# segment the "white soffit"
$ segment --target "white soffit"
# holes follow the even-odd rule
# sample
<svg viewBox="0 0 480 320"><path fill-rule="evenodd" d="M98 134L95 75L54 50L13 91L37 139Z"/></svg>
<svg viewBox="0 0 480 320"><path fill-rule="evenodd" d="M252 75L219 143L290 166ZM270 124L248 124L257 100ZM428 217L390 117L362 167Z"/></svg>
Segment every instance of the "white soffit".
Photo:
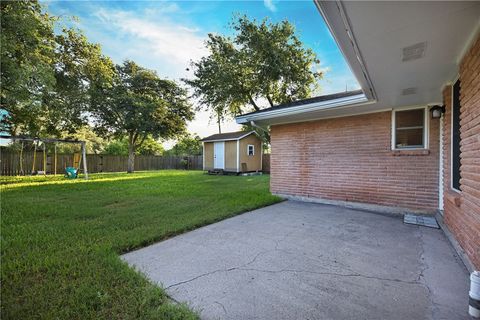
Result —
<svg viewBox="0 0 480 320"><path fill-rule="evenodd" d="M480 29L480 1L326 1L314 0L314 1L363 91L365 95L349 98L346 103L338 99L267 112L236 117L237 123L247 123L252 121L262 126L299 122L385 111L404 106L422 106L442 103L442 88L457 77L460 59Z"/></svg>
<svg viewBox="0 0 480 320"><path fill-rule="evenodd" d="M366 76L359 71L364 67L377 101L367 109L381 109L412 105L424 105L442 102L442 90L445 84L453 81L458 72L458 64L469 43L478 31L480 24L480 2L468 1L317 1L317 6L351 67L352 71L358 79L364 91L372 89L361 79ZM356 48L357 52L351 48Z"/></svg>

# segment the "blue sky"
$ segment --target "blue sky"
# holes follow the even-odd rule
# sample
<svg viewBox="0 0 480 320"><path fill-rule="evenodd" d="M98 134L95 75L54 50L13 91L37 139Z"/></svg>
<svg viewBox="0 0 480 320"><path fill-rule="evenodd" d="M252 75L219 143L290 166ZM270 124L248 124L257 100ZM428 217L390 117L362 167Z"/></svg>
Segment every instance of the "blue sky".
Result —
<svg viewBox="0 0 480 320"><path fill-rule="evenodd" d="M197 60L206 54L203 43L208 33L230 34L229 23L234 13L245 14L251 18L262 19L266 17L275 22L286 19L295 25L300 38L306 46L312 48L317 54L321 62L320 68L325 71L325 79L321 80L322 94L343 91L347 85L349 90L359 88L357 84L323 20L312 1L286 1L267 0L263 1L44 1L48 12L62 16L76 16L79 20L75 23L79 29L83 30L90 41L101 44L104 53L112 58L117 64L126 59L131 59L143 66L157 71L160 76L176 80L192 75L186 70L191 60ZM189 124L189 130L202 136L217 132L217 127L206 112L199 112L195 120ZM233 120L222 125L223 132L238 129Z"/></svg>

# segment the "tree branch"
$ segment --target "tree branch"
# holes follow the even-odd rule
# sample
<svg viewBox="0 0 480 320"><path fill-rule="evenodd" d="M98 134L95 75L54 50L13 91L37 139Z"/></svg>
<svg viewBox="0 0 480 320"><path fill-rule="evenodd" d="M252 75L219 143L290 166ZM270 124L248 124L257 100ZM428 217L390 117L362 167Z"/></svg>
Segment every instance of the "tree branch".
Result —
<svg viewBox="0 0 480 320"><path fill-rule="evenodd" d="M253 107L254 107L255 111L259 111L260 109L256 103L255 102L251 95L249 94L248 96L249 100Z"/></svg>
<svg viewBox="0 0 480 320"><path fill-rule="evenodd" d="M143 144L147 137L147 134L144 134L141 139L139 143L137 144L135 144L135 148L139 147Z"/></svg>
<svg viewBox="0 0 480 320"><path fill-rule="evenodd" d="M272 100L270 96L270 95L267 94L266 96L269 103L272 108L274 105Z"/></svg>

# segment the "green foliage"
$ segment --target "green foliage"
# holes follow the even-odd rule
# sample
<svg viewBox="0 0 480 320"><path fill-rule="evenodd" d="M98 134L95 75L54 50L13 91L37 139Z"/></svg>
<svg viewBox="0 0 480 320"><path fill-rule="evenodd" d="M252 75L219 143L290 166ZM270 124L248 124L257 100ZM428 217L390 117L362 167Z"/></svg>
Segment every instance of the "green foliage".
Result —
<svg viewBox="0 0 480 320"><path fill-rule="evenodd" d="M84 108L88 102L92 79L97 82L106 81L111 77L113 66L110 60L102 55L99 45L89 43L84 35L77 30L64 28L57 35L53 30L58 29L59 18L44 13L38 1L3 1L0 3L2 16L1 23L2 28L1 37L1 107L2 111L1 130L14 134L21 134L33 136L60 135L64 132L73 133L86 123Z"/></svg>
<svg viewBox="0 0 480 320"><path fill-rule="evenodd" d="M210 34L206 45L211 54L193 63L194 79L183 79L186 83L194 89L194 96L199 99L203 107L211 111L213 116L220 122L226 117L264 108L257 101L268 101L268 106L290 102L295 100L309 97L318 87L318 81L323 75L315 70L319 62L314 52L310 48L305 48L295 33L295 27L287 21L271 24L266 18L260 22L249 19L245 16L240 16L230 25L236 35L232 37Z"/></svg>
<svg viewBox="0 0 480 320"><path fill-rule="evenodd" d="M60 136L65 139L86 141L86 154L97 154L102 153L107 143L107 141L95 133L90 126L86 125L79 128L75 133L71 134L64 133ZM80 145L75 144L61 143L57 143L57 153L69 153L80 152Z"/></svg>
<svg viewBox="0 0 480 320"><path fill-rule="evenodd" d="M186 121L193 119L193 112L187 98L186 90L182 88L173 81L160 79L155 72L141 67L132 61L126 61L121 65L116 65L116 73L111 83L101 82L95 85L96 89L92 97L92 104L89 112L94 119L96 129L99 134L110 135L119 139L126 137L128 141L129 151L129 172L133 171L135 149L140 147L149 136L155 139L171 139L184 132L186 128Z"/></svg>
<svg viewBox="0 0 480 320"><path fill-rule="evenodd" d="M128 141L125 139L114 139L108 143L105 147L103 151L104 154L114 155L118 155L127 156L128 154Z"/></svg>
<svg viewBox="0 0 480 320"><path fill-rule="evenodd" d="M86 37L78 31L70 29L63 29L63 33L55 37L57 45L56 53L55 70L55 75L56 83L55 90L49 92L44 95L43 103L46 107L44 114L40 114L39 117L44 118L46 123L46 133L58 135L61 132L73 133L83 126L87 123L87 115L86 111L89 105L89 98L93 89L92 82L99 83L111 81L110 80L113 75L114 67L110 59L102 55L100 45L89 43Z"/></svg>
<svg viewBox="0 0 480 320"><path fill-rule="evenodd" d="M148 136L140 147L136 150L136 154L141 155L156 155L158 156L163 155L164 151L163 145L154 139L152 137Z"/></svg>
<svg viewBox="0 0 480 320"><path fill-rule="evenodd" d="M198 135L193 136L190 134L186 134L180 138L177 142L171 149L166 151L166 154L170 155L181 156L197 155L201 155L203 151L202 144Z"/></svg>
<svg viewBox="0 0 480 320"><path fill-rule="evenodd" d="M89 181L79 180L73 181L58 177L0 177L2 184L1 209L2 260L1 277L1 319L197 319L196 315L181 305L171 304L164 290L154 285L121 261L120 254L240 213L277 202L279 198L270 194L268 176L241 177L221 176L208 176L198 171L164 171L144 172L131 175L121 174L92 174Z"/></svg>
<svg viewBox="0 0 480 320"><path fill-rule="evenodd" d="M158 156L164 154L164 149L162 144L158 142L154 139L152 137L148 136L140 147L138 147L135 153L137 155L156 155ZM103 150L103 154L119 155L128 156L128 140L124 138L125 139L114 139L107 144Z"/></svg>
<svg viewBox="0 0 480 320"><path fill-rule="evenodd" d="M37 116L42 112L43 107L41 101L45 90L52 90L55 84L55 77L52 65L55 58L54 50L55 46L53 27L56 19L42 12L40 4L36 1L1 1L1 60L1 108L9 113L4 115L2 122L2 131L8 130L13 133L39 131L39 124L35 121Z"/></svg>

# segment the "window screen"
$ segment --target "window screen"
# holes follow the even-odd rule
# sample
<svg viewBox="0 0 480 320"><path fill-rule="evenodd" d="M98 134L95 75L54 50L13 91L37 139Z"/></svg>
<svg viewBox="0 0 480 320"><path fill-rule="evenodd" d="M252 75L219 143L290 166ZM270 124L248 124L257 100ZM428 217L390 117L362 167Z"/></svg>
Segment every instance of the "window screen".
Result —
<svg viewBox="0 0 480 320"><path fill-rule="evenodd" d="M419 109L400 111L395 111L395 148L400 149L417 148L421 148L425 147L424 134L425 113L425 109Z"/></svg>
<svg viewBox="0 0 480 320"><path fill-rule="evenodd" d="M460 89L460 79L453 85L453 93L452 116L452 187L460 191Z"/></svg>

